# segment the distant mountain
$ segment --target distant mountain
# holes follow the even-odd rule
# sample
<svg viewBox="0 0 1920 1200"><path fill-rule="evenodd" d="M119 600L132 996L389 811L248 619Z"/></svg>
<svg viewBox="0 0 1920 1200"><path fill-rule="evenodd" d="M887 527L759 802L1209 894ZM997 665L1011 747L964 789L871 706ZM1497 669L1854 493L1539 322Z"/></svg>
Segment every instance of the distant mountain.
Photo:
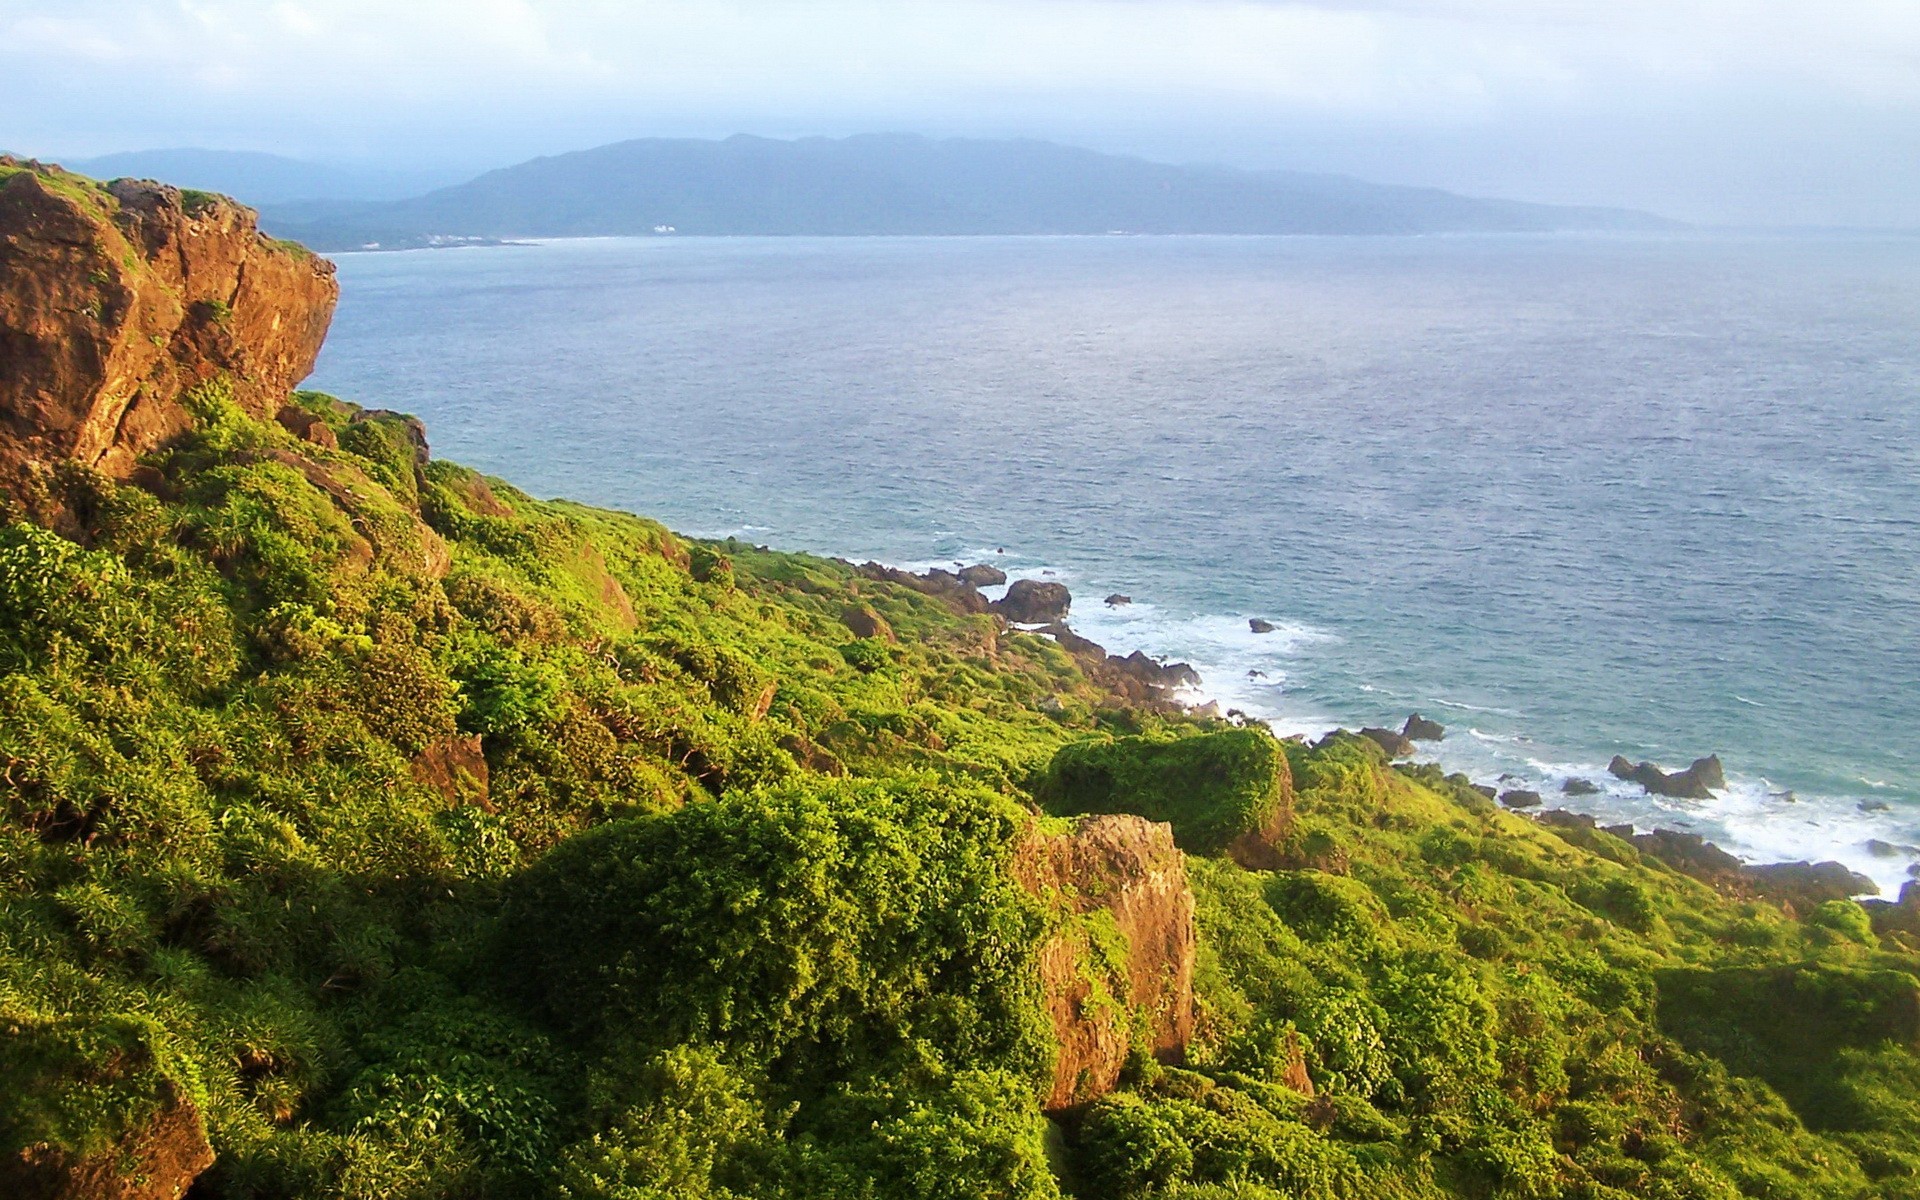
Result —
<svg viewBox="0 0 1920 1200"><path fill-rule="evenodd" d="M905 134L783 141L742 135L722 140L642 139L529 161L406 201L269 205L264 215L273 232L326 250L430 244L445 239L628 235L664 231L708 235L1089 234L1111 233L1358 234L1660 228L1670 223L1644 213L1469 198L1433 189L1376 185L1344 177L1163 164L1038 141L937 140Z"/></svg>
<svg viewBox="0 0 1920 1200"><path fill-rule="evenodd" d="M298 201L380 201L414 196L452 180L443 172L385 170L332 166L267 153L189 148L124 152L93 158L63 160L64 167L100 179L123 177L150 178L178 186L226 194L255 207Z"/></svg>

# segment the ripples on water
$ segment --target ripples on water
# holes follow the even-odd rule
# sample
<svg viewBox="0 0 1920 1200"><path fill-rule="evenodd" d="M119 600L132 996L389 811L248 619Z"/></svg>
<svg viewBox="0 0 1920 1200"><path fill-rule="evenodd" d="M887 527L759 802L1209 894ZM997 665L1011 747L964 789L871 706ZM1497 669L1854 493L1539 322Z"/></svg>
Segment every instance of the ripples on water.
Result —
<svg viewBox="0 0 1920 1200"><path fill-rule="evenodd" d="M438 452L549 493L646 513L683 530L897 563L997 557L1013 570L1057 570L1075 586L1077 626L1100 641L1193 659L1220 696L1289 730L1399 721L1416 708L1451 726L1439 757L1488 780L1507 772L1551 789L1573 773L1598 779L1613 752L1675 765L1718 750L1736 786L1715 804L1658 801L1619 787L1582 805L1641 823L1694 828L1760 858L1836 855L1895 887L1916 855L1871 856L1866 839L1920 845L1920 240L1893 239L1490 237L1403 239L1276 238L595 240L479 250L343 256L343 304L314 386L425 417ZM1108 611L1097 600L1114 590L1141 603ZM1276 634L1248 633L1247 616L1275 620Z"/></svg>

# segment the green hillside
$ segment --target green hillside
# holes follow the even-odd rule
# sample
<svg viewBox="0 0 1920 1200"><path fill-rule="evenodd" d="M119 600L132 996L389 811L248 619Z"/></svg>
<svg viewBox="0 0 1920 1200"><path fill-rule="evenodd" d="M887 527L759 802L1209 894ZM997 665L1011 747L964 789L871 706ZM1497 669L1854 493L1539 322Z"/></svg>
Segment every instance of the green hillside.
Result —
<svg viewBox="0 0 1920 1200"><path fill-rule="evenodd" d="M1460 778L1388 762L1371 740L1338 734L1314 747L1105 691L1060 646L945 598L823 559L684 539L645 519L527 495L427 454L415 422L304 392L271 420L248 414L217 379L182 397L189 426L120 481L67 460L34 476L41 491L0 530L0 1195L32 1197L361 1198L1187 1197L1835 1198L1920 1196L1920 960L1911 913L1831 900L1802 914L1723 896L1597 829L1548 827L1498 809Z"/></svg>

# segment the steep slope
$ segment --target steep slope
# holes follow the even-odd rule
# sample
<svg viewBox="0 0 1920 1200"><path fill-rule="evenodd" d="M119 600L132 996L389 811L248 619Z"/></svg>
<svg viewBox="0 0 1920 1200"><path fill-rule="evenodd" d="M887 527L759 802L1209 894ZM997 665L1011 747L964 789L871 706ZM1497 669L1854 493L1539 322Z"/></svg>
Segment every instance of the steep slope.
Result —
<svg viewBox="0 0 1920 1200"><path fill-rule="evenodd" d="M181 398L192 388L222 378L233 399L252 416L270 416L294 384L311 372L338 296L332 265L297 246L273 242L257 231L255 213L223 198L130 181L101 185L52 169L0 159L0 359L0 476L12 490L30 489L28 476L70 462L124 479L141 456L183 433L191 423Z"/></svg>
<svg viewBox="0 0 1920 1200"><path fill-rule="evenodd" d="M945 593L807 556L680 538L646 519L533 497L431 456L417 421L307 392L241 401L224 372L177 396L185 422L116 477L56 449L35 480L61 528L20 518L0 530L0 1195L28 1197L323 1197L793 1200L816 1196L1151 1200L1910 1197L1920 1193L1920 887L1896 910L1831 899L1792 917L1769 900L1722 896L1603 829L1524 820L1434 767L1392 766L1374 740L1339 733L1313 745L1128 699L1056 644Z"/></svg>
<svg viewBox="0 0 1920 1200"><path fill-rule="evenodd" d="M1663 223L1644 214L1471 199L1433 190L1382 186L1333 177L1160 164L1037 141L935 140L901 134L787 141L738 136L717 142L646 138L523 163L411 200L385 204L274 206L269 215L275 230L329 249L419 243L435 237L634 235L669 226L681 234L867 235L886 234L1322 233L1387 234L1472 230L1658 228Z"/></svg>

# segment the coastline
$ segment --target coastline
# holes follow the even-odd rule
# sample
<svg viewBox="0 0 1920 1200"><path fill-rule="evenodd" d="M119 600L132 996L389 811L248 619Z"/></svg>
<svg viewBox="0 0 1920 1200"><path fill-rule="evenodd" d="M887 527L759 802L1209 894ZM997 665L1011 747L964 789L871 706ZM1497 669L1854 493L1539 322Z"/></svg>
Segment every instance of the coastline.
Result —
<svg viewBox="0 0 1920 1200"><path fill-rule="evenodd" d="M1738 762L1709 800L1662 796L1610 773L1604 757L1544 761L1524 733L1485 732L1472 722L1475 716L1518 720L1518 712L1431 698L1423 708L1411 697L1392 698L1409 706L1395 716L1388 702L1371 718L1285 706L1290 696L1284 671L1264 671L1250 680L1228 658L1252 643L1264 656L1293 657L1339 635L1269 614L1270 632L1251 634L1246 615L1219 614L1178 623L1202 631L1181 646L1175 624L1159 619L1151 596L1130 596L1126 606L1105 606L1071 567L1008 564L1008 583L977 589L991 603L1020 579L1063 583L1073 591L1073 606L1062 623L1116 658L1136 653L1192 669L1197 682L1169 690L1169 696L1191 709L1207 709L1264 724L1278 736L1313 741L1380 722L1396 730L1410 714L1444 719L1445 738L1415 743L1415 753L1395 759L1402 765L1433 764L1444 774L1464 776L1484 791L1537 793L1542 803L1510 811L1553 825L1568 819L1620 835L1697 843L1751 868L1836 864L1873 882L1878 891L1857 894L1893 901L1907 883L1920 880L1920 812L1903 824L1899 806L1871 807L1865 797L1796 796ZM882 564L903 572L952 571L964 564L954 559L914 559ZM1002 551L982 552L973 562L1011 559ZM1584 793L1563 790L1576 780L1596 790ZM1028 632L1055 636L1040 625L1027 625ZM1640 761L1623 746L1609 751ZM1685 762L1658 764L1679 771Z"/></svg>

